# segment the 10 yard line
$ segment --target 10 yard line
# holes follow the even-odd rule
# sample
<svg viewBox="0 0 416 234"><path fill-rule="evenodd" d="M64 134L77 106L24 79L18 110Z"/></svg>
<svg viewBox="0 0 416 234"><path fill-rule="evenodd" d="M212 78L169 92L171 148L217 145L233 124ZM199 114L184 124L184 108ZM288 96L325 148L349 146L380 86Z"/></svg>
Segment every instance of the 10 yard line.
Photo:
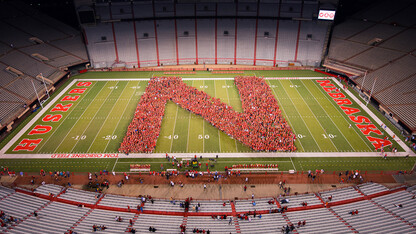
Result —
<svg viewBox="0 0 416 234"><path fill-rule="evenodd" d="M294 85L291 79L291 84L295 87L296 91L300 97L302 97L303 102L305 103L308 108L314 116L316 120L321 127L324 132L326 133L325 127L324 129L321 123L320 123L315 114L311 109L304 99L303 98L299 91L295 86L295 83ZM331 138L328 138L337 151L339 152L339 150L334 143ZM306 85L302 82L302 83L304 86Z"/></svg>
<svg viewBox="0 0 416 234"><path fill-rule="evenodd" d="M320 149L318 150L322 152L322 151L319 145L319 144L314 137L308 126L302 117L300 113L297 108L297 107L290 98L290 97L283 84L279 81L279 83L282 87L285 93L289 98L289 99L296 110L299 116L300 116L308 131L312 137L312 138L318 147Z"/></svg>

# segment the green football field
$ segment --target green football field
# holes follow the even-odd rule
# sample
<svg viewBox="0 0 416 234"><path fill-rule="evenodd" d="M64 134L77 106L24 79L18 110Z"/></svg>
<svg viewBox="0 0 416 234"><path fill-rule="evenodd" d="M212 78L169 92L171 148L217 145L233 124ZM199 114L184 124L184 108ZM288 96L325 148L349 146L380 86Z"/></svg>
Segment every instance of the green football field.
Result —
<svg viewBox="0 0 416 234"><path fill-rule="evenodd" d="M7 139L0 143L1 148L17 134L22 134L4 153L8 156L0 158L0 165L11 167L18 171L37 171L42 168L48 170L93 171L101 170L128 171L130 163L143 163L150 164L153 170L159 170L162 163L166 169L173 167L163 159L153 158L148 155L144 158L94 159L31 159L31 154L49 155L53 154L118 153L119 146L131 121L140 98L146 88L149 78L153 76L163 76L163 72L91 72L73 77L76 81L70 80L48 100L49 108L43 113L36 113L31 116L15 131ZM286 119L297 137L295 144L298 152L374 152L374 146L316 81L322 74L311 71L245 71L244 75L250 75L270 77L293 77L293 79L267 79L266 81L275 96ZM372 171L387 170L409 170L415 163L415 157L408 158L391 157L387 160L377 157L345 157L307 158L302 156L282 158L246 158L238 157L238 153L254 152L251 149L218 130L200 117L181 108L171 101L166 106L161 130L154 153L196 153L213 153L237 153L236 158L219 158L212 168L214 170L223 170L225 165L256 163L277 163L281 171L314 169L337 170L356 169ZM242 111L241 102L233 78L237 74L212 74L208 72L197 72L197 74L182 75L184 82L220 99L238 111ZM41 139L43 140L31 151L12 151L24 139ZM87 88L76 101L62 102L64 96L75 96L68 92L75 88ZM51 127L49 132L39 135L29 135L36 125L47 125ZM66 112L50 112L59 103L73 103ZM47 114L61 114L60 121L41 121ZM350 106L361 109L360 115L367 117L375 124L372 118L355 103ZM86 80L92 83L87 87L78 87L77 82ZM26 159L7 159L17 155L27 155ZM404 151L394 140L392 146ZM296 79L299 77L312 77L309 79ZM385 137L374 134L370 132L370 136ZM383 120L390 128L391 124ZM58 97L55 102L51 99ZM27 124L32 120L34 124ZM208 161L204 157L203 162Z"/></svg>
<svg viewBox="0 0 416 234"><path fill-rule="evenodd" d="M51 154L56 153L116 153L130 123L137 105L147 85L148 80L120 79L100 76L99 80L90 79L91 83L76 101L64 102L73 104L66 112L59 112L62 116L58 122L46 122L52 129L44 134L29 135L30 127L13 146L8 149L7 153ZM267 83L278 101L284 117L289 123L297 137L295 144L298 152L373 152L374 148L365 136L314 79L267 79ZM171 101L167 104L155 153L226 153L253 152L250 148L242 144L211 125L201 117L181 108ZM237 111L242 111L241 103L237 89L232 78L214 78L183 78L188 85L196 87L230 105ZM39 139L43 139L33 151L12 151L24 139ZM40 116L33 126L46 124L41 118L47 114L56 114L50 110L56 106L52 105L46 113ZM76 81L69 90L79 88ZM361 111L361 115L366 116L375 123L366 113ZM309 76L318 76L321 74L312 72ZM60 98L56 103L63 103ZM351 107L359 108L357 104ZM401 148L396 143L394 147ZM374 132L369 135L377 136Z"/></svg>

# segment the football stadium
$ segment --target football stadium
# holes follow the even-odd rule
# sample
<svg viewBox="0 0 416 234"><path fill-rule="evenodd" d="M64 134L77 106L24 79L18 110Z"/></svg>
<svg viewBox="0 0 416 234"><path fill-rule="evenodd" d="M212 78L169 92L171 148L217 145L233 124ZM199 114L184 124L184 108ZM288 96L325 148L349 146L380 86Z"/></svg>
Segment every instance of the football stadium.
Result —
<svg viewBox="0 0 416 234"><path fill-rule="evenodd" d="M416 233L416 156L416 41L415 15L416 3L410 0L388 1L303 0L80 0L66 1L39 0L0 0L0 95L0 233L266 233Z"/></svg>

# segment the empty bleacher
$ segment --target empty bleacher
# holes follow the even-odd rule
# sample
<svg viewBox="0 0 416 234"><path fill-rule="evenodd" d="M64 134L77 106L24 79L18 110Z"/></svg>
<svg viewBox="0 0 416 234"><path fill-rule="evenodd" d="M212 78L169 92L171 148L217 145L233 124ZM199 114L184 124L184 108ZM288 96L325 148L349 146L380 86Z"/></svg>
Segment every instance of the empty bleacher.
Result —
<svg viewBox="0 0 416 234"><path fill-rule="evenodd" d="M335 233L352 233L352 231L333 214L329 210L325 208L318 209L314 209L301 211L287 212L286 214L290 220L297 228L298 233L322 233L326 232ZM297 222L306 220L306 226L297 227ZM327 228L330 227L330 229Z"/></svg>
<svg viewBox="0 0 416 234"><path fill-rule="evenodd" d="M151 226L157 229L157 233L169 234L174 233L179 233L180 231L180 226L183 222L184 216L162 215L144 214L140 214L135 222L133 226L134 229L136 229L136 233L146 233L150 232L148 230L150 226Z"/></svg>
<svg viewBox="0 0 416 234"><path fill-rule="evenodd" d="M358 186L359 190L366 195L370 195L386 191L388 191L388 188L380 184L374 183L365 183L367 184L362 184Z"/></svg>
<svg viewBox="0 0 416 234"><path fill-rule="evenodd" d="M414 232L414 230L400 220L387 213L381 209L377 206L366 200L362 200L364 201L360 201L338 206L331 207L334 211L346 221L355 229L359 232L366 233L395 233L398 231L403 233L407 233ZM348 213L353 210L358 210L359 214L357 215L352 215Z"/></svg>
<svg viewBox="0 0 416 234"><path fill-rule="evenodd" d="M83 233L88 233L93 231L93 225L101 226L102 225L106 227L107 229L99 232L108 233L124 233L129 225L129 220L134 217L134 213L119 212L106 210L94 209L91 213L87 214L85 218L78 224L74 228L74 232ZM121 217L122 221L120 222L115 220L117 217Z"/></svg>
<svg viewBox="0 0 416 234"><path fill-rule="evenodd" d="M324 201L327 201L327 198L331 196L332 194L332 202L342 201L345 200L352 199L356 198L363 197L358 191L351 187L347 187L345 188L344 188L333 190L322 192L321 191L320 195Z"/></svg>
<svg viewBox="0 0 416 234"><path fill-rule="evenodd" d="M212 215L217 216L225 212L229 214L233 211L228 201L219 201L193 200L190 206L200 203L201 213L189 212L185 214L179 206L179 200L174 206L169 200L155 199L154 205L147 201L143 213L133 209L129 212L116 211L112 209L125 208L129 205L139 204L139 198L107 194L96 207L92 206L88 208L66 203L65 201L75 201L94 205L95 193L71 189L59 196L56 202L54 197L46 196L50 193L58 194L63 190L62 186L48 184L39 187L33 192L49 199L44 199L31 195L29 191L16 191L0 186L0 210L4 211L7 217L12 216L19 220L0 229L12 233L62 233L70 229L78 233L88 233L93 231L92 225L103 225L108 228L101 232L110 233L123 233L130 228L129 222L131 218L136 233L147 233L150 226L155 227L158 233L180 233L180 225L185 224L187 228L187 233L191 233L194 228L208 230L212 233L237 233L240 229L240 233L269 233L280 232L281 228L292 222L296 226L296 233L319 233L323 232L342 233L360 232L365 233L394 233L398 230L407 233L415 232L413 225L416 220L415 214L414 191L406 191L402 189L397 189L391 192L383 185L372 183L367 183L359 186L360 191L368 195L377 195L372 199L353 202L349 199L359 193L356 189L350 187L321 193L326 195L332 194L335 201L340 203L328 207L292 209L301 206L296 203L307 201L308 205L317 204L319 199L313 194L309 194L286 197L291 201L287 203L289 210L283 214L271 212L270 208L277 209L276 205L267 203L270 199L264 198L256 199L256 218L252 211L248 220L238 218L234 215L228 215L226 220L213 219ZM236 206L236 213L245 213L254 210L250 200L238 200ZM297 227L298 221L306 220L306 225ZM354 215L348 214L353 210L358 210L360 214ZM118 216L122 218L121 222L115 221ZM173 213L179 211L184 215ZM223 207L222 202L228 203ZM401 208L395 205L402 204ZM37 217L33 214L37 211Z"/></svg>
<svg viewBox="0 0 416 234"><path fill-rule="evenodd" d="M60 195L60 198L63 199L76 202L90 204L94 204L98 201L99 193L94 192L90 192L82 190L70 188L68 188L64 193Z"/></svg>
<svg viewBox="0 0 416 234"><path fill-rule="evenodd" d="M247 211L262 210L268 210L273 209L271 210L277 209L277 205L275 204L270 204L267 202L271 199L269 198L260 198L262 199L246 200L237 200L233 203L235 203L235 207L237 212ZM256 205L254 206L252 202L255 201Z"/></svg>
<svg viewBox="0 0 416 234"><path fill-rule="evenodd" d="M25 110L22 106L25 104L29 105L36 100L36 95L32 85L29 81L42 73L44 77L56 82L66 74L65 69L66 67L87 62L88 58L86 51L80 32L26 5L20 1L1 2L0 30L3 32L0 41L0 86L18 94L27 99L22 103L16 103L14 94L10 93L10 98L1 104L0 122L1 126L5 126L11 122ZM22 73L19 77L6 71L5 68L10 66L18 70ZM33 80L36 87L36 91L41 93L40 97L44 91L38 83ZM49 89L54 84L47 84Z"/></svg>
<svg viewBox="0 0 416 234"><path fill-rule="evenodd" d="M198 229L202 229L206 231L209 230L212 234L219 233L236 233L236 229L234 223L229 224L229 218L231 217L227 217L227 219L213 219L212 217L208 216L188 216L187 221L187 227L188 233L191 233L194 228Z"/></svg>
<svg viewBox="0 0 416 234"><path fill-rule="evenodd" d="M198 212L213 212L217 213L228 212L232 212L231 206L229 201L199 201L195 202L191 202L189 212L197 212L193 210L192 207L198 205L199 202L199 205ZM225 206L223 205L225 202Z"/></svg>
<svg viewBox="0 0 416 234"><path fill-rule="evenodd" d="M411 193L407 191L402 191L394 193L378 197L371 199L381 206L404 219L414 225L416 224L416 213L414 212L416 208L416 204L414 196L415 194ZM400 203L403 207L397 207Z"/></svg>
<svg viewBox="0 0 416 234"><path fill-rule="evenodd" d="M408 95L415 92L415 82L411 75L415 75L413 61L415 57L411 54L416 48L415 42L413 43L416 31L412 26L415 18L414 14L409 13L416 9L416 4L403 0L394 2L388 1L380 1L360 11L334 27L328 57L325 63L331 69L353 74L359 76L354 81L369 94L374 83L374 92L373 96L384 110L388 110L394 118L403 123L410 129L416 128L416 122L410 113L416 111L414 95ZM367 75L364 82L364 75L367 70ZM377 83L373 82L377 76Z"/></svg>
<svg viewBox="0 0 416 234"><path fill-rule="evenodd" d="M274 213L272 214L263 214L260 219L258 215L255 219L252 215L251 221L247 220L238 220L241 233L245 233L249 234L256 233L280 233L282 228L282 226L286 226L288 224L280 213Z"/></svg>

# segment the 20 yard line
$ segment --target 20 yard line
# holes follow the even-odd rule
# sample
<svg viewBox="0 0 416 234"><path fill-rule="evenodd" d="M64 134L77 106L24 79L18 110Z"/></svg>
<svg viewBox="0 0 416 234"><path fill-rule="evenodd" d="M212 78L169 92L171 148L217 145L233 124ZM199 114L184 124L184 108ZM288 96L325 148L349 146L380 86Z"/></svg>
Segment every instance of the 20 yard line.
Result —
<svg viewBox="0 0 416 234"><path fill-rule="evenodd" d="M228 85L226 81L225 81L226 95L227 93L228 105L232 106L231 105L231 101L229 97ZM235 143L236 152L238 152L237 140L233 138L233 139Z"/></svg>
<svg viewBox="0 0 416 234"><path fill-rule="evenodd" d="M292 125L290 119L287 115L283 107L284 106L280 104L279 106L280 106L289 123L290 125L291 126L295 126L293 125ZM268 79L267 81L269 84L269 88L271 89L275 96L278 101L278 97L274 89L272 88L271 87L271 83ZM297 141L299 141L301 148L302 146L303 151L305 151L305 150L302 144L300 139ZM296 135L297 135L295 130L296 129L292 128Z"/></svg>
<svg viewBox="0 0 416 234"><path fill-rule="evenodd" d="M190 125L191 117L191 113L189 110L189 117L188 126L188 130L187 141L186 152L189 152L189 148L190 134ZM192 81L190 86L193 86L193 79Z"/></svg>
<svg viewBox="0 0 416 234"><path fill-rule="evenodd" d="M297 112L299 116L300 116L308 131L312 137L312 138L315 142L321 152L322 152L322 151L318 143L314 137L308 126L300 114L300 113L297 108L297 107L290 98L290 97L283 84L279 81L279 83L282 87L285 93L289 98L289 99Z"/></svg>
<svg viewBox="0 0 416 234"><path fill-rule="evenodd" d="M89 122L87 126L84 130L80 136L84 135L84 134L87 130L91 124L94 120L95 116L97 116L97 114L98 114L105 103L107 101L103 101L101 104L101 106L99 107L94 115L94 117ZM78 142L75 143L70 152L72 152L78 144L80 141L79 139ZM114 88L108 93L107 98L114 92L115 88ZM120 81L118 81L115 86L117 86L117 83L118 85ZM98 135L98 132L97 133Z"/></svg>
<svg viewBox="0 0 416 234"><path fill-rule="evenodd" d="M301 96L303 101L306 105L310 111L314 116L316 120L321 127L324 131L325 132L326 132L322 125L317 118L315 114L311 109L304 99L303 98L298 89L296 88L295 88L297 93L300 95L298 96ZM331 138L328 138L337 151L339 151L339 150L334 143ZM293 83L292 80L290 80L291 84L295 87ZM304 83L301 84L305 85Z"/></svg>
<svg viewBox="0 0 416 234"><path fill-rule="evenodd" d="M91 148L93 144L97 138L103 127L108 119L108 118L111 114L115 106L116 106L119 99L122 95L122 94L126 88L127 87L127 83L125 87L124 87L117 100L114 104L113 106L106 117L98 132L96 134L94 138L86 152L90 152L89 151ZM118 81L117 85L119 83Z"/></svg>
<svg viewBox="0 0 416 234"><path fill-rule="evenodd" d="M127 104L124 109L122 116L124 116L128 106L129 106L130 102L134 99L133 98L137 92L138 89L136 88L136 91L133 92L131 97L130 98L129 102ZM120 118L116 126L113 131L112 135L114 135L114 134L118 127L120 123L122 118ZM111 140L111 138L107 143L105 148L103 152L107 152L106 151ZM141 81L139 81L136 86L137 88L137 85L138 87ZM133 114L133 119L134 117L134 112ZM128 86L128 85L129 84L125 85Z"/></svg>
<svg viewBox="0 0 416 234"><path fill-rule="evenodd" d="M221 152L221 144L220 135L220 131L217 127L218 138L219 148L219 152ZM216 97L216 88L215 81L213 81L214 83L214 97Z"/></svg>

